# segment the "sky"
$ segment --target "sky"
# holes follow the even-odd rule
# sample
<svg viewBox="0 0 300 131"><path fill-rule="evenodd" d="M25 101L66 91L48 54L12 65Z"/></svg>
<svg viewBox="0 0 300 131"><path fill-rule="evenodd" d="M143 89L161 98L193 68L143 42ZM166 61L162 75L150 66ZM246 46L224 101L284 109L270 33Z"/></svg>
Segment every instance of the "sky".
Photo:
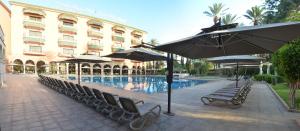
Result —
<svg viewBox="0 0 300 131"><path fill-rule="evenodd" d="M14 0L32 4L76 12L101 18L117 22L144 30L148 32L146 42L154 38L161 44L197 34L197 33L201 32L201 28L205 28L213 25L213 18L206 16L203 12L208 10L208 6L210 6L214 3L223 3L228 10L225 13L235 14L240 18L236 21L245 25L252 25L251 21L247 19L243 16L247 10L256 5L262 5L265 0ZM1 0L10 7L8 0Z"/></svg>

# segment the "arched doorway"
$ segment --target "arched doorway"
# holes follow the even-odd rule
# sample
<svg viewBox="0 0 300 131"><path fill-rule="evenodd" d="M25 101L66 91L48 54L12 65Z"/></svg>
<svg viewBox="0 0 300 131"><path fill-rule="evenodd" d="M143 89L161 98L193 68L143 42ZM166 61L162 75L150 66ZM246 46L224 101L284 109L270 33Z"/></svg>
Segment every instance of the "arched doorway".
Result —
<svg viewBox="0 0 300 131"><path fill-rule="evenodd" d="M43 73L46 73L46 65L44 61L38 61L36 65L37 67L37 73L39 74Z"/></svg>
<svg viewBox="0 0 300 131"><path fill-rule="evenodd" d="M14 63L13 68L13 72L16 73L23 73L24 72L24 68L22 60L18 59L16 59L15 61L14 59L13 65Z"/></svg>
<svg viewBox="0 0 300 131"><path fill-rule="evenodd" d="M142 75L144 75L146 70L145 71L145 67L142 67L141 72Z"/></svg>
<svg viewBox="0 0 300 131"><path fill-rule="evenodd" d="M25 63L25 73L28 74L34 74L35 72L35 65L33 61L31 60L27 60Z"/></svg>
<svg viewBox="0 0 300 131"><path fill-rule="evenodd" d="M120 75L120 70L121 72L120 67L119 65L115 65L114 67L113 65L113 74L116 75Z"/></svg>
<svg viewBox="0 0 300 131"><path fill-rule="evenodd" d="M85 64L82 64L81 68L82 72L82 75L90 75L90 65L87 63L83 63Z"/></svg>
<svg viewBox="0 0 300 131"><path fill-rule="evenodd" d="M93 75L101 75L101 65L99 64L94 64L93 67Z"/></svg>
<svg viewBox="0 0 300 131"><path fill-rule="evenodd" d="M137 75L141 75L141 67L139 65L137 68Z"/></svg>
<svg viewBox="0 0 300 131"><path fill-rule="evenodd" d="M123 66L122 69L122 75L128 75L128 66Z"/></svg>
<svg viewBox="0 0 300 131"><path fill-rule="evenodd" d="M106 75L110 75L111 73L111 66L109 65L104 65L104 74Z"/></svg>
<svg viewBox="0 0 300 131"><path fill-rule="evenodd" d="M75 63L69 63L69 68L68 66L69 72L69 74L76 74L76 67Z"/></svg>
<svg viewBox="0 0 300 131"><path fill-rule="evenodd" d="M132 69L132 75L136 75L137 71L136 73L136 66L133 66Z"/></svg>

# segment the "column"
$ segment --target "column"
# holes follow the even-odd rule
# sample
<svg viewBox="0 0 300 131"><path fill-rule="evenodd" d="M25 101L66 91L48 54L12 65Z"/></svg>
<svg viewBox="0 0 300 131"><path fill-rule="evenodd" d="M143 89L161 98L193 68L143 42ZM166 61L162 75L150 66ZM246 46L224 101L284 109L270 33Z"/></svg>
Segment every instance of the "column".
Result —
<svg viewBox="0 0 300 131"><path fill-rule="evenodd" d="M78 73L78 65L79 64L75 63L75 75L79 74Z"/></svg>
<svg viewBox="0 0 300 131"><path fill-rule="evenodd" d="M59 72L59 63L56 63L56 65L57 75L61 74Z"/></svg>
<svg viewBox="0 0 300 131"><path fill-rule="evenodd" d="M120 75L122 75L122 70L123 66L121 66L120 69Z"/></svg>
<svg viewBox="0 0 300 131"><path fill-rule="evenodd" d="M113 75L113 66L111 66L111 70L110 75Z"/></svg>
<svg viewBox="0 0 300 131"><path fill-rule="evenodd" d="M90 75L93 75L93 65L95 64L90 64Z"/></svg>
<svg viewBox="0 0 300 131"><path fill-rule="evenodd" d="M34 68L35 74L37 74L37 65L35 65Z"/></svg>
<svg viewBox="0 0 300 131"><path fill-rule="evenodd" d="M66 74L68 77L69 73L69 63L66 63Z"/></svg>
<svg viewBox="0 0 300 131"><path fill-rule="evenodd" d="M260 67L259 65L260 70L259 74L262 75L263 73L263 63L261 61Z"/></svg>
<svg viewBox="0 0 300 131"><path fill-rule="evenodd" d="M101 75L104 75L104 65L101 65Z"/></svg>
<svg viewBox="0 0 300 131"><path fill-rule="evenodd" d="M270 74L270 69L271 63L268 63L267 66L267 74Z"/></svg>
<svg viewBox="0 0 300 131"><path fill-rule="evenodd" d="M23 74L26 74L26 67L24 63L23 66Z"/></svg>

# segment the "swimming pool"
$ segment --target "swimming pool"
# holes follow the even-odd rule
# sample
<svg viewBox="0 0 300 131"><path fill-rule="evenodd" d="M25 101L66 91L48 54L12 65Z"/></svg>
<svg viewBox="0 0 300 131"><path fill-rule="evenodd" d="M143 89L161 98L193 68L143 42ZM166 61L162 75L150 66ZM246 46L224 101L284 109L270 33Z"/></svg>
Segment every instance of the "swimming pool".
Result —
<svg viewBox="0 0 300 131"><path fill-rule="evenodd" d="M162 76L104 76L98 77L100 76L95 76L93 77L82 77L81 81L85 82L89 82L98 83L101 85L127 90L144 93L150 94L157 93L162 93L167 92L167 85L166 78ZM172 85L172 89L177 89L186 88L194 86L208 82L205 80L198 80L178 79L174 79ZM75 76L74 76L67 77L71 80L75 80L76 78Z"/></svg>

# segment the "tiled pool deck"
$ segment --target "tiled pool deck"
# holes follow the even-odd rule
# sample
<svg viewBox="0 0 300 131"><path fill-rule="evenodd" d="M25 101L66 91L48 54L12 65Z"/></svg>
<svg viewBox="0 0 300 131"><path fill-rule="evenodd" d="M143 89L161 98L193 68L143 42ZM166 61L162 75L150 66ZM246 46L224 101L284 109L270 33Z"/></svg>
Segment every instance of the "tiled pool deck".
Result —
<svg viewBox="0 0 300 131"><path fill-rule="evenodd" d="M237 108L219 105L213 106L206 106L201 103L200 97L231 83L230 81L222 80L210 82L191 88L172 91L172 110L176 115L172 117L167 116L162 114L160 118L154 123L143 130L149 131L164 130L172 131L176 130L197 131L217 131L221 130L236 131L299 131L300 127L296 124L295 119L300 119L300 114L287 112L271 92L266 85L259 83L254 83L252 90L242 107ZM50 130L72 130L111 131L128 130L127 125L120 125L96 112L92 109L85 106L65 96L45 87L37 81L36 77L25 75L7 75L7 86L4 88L0 88L0 121L1 131L12 130L20 130L24 131L31 130L41 131ZM154 102L162 105L164 111L166 109L167 94L158 94L152 95L140 94L113 88L101 87L94 84L84 84L90 87L117 94L142 99L146 102Z"/></svg>

